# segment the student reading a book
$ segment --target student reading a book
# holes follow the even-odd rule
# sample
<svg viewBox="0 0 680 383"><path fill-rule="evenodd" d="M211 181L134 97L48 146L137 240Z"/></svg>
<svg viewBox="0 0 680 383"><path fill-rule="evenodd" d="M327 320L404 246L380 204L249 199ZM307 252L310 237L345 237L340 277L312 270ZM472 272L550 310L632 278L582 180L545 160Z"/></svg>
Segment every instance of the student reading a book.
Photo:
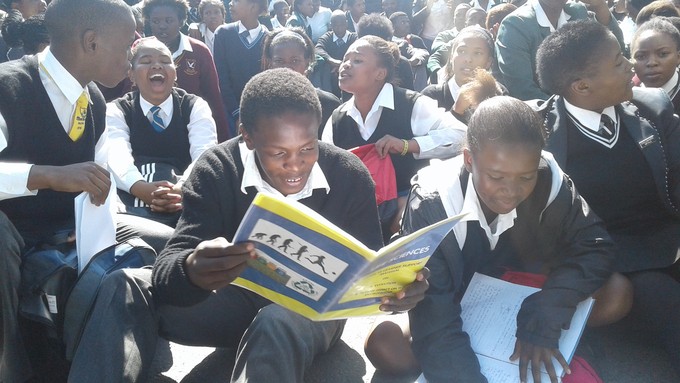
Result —
<svg viewBox="0 0 680 383"><path fill-rule="evenodd" d="M390 84L396 77L396 69L400 59L399 47L394 43L375 36L368 35L359 39L350 46L340 67L339 83L342 90L352 94L352 98L336 109L323 130L322 140L346 149L373 143L381 157L390 155L396 174L397 189L400 194L400 206L404 205L410 185L410 179L418 170L428 164L425 158L448 157L458 154L466 126L455 119L452 115L437 107L437 102L418 93ZM398 227L397 217L389 230L394 233Z"/></svg>
<svg viewBox="0 0 680 383"><path fill-rule="evenodd" d="M634 301L630 316L625 321L634 331L648 331L664 349L679 374L680 367L680 265L677 261L680 240L680 121L665 89L633 87L632 63L624 57L613 35L605 28L591 22L580 22L573 25L569 24L546 39L539 49L537 64L539 80L543 88L557 95L538 106L545 120L549 149L570 176L596 214L601 217L617 246L615 267L630 277L634 291Z"/></svg>
<svg viewBox="0 0 680 383"><path fill-rule="evenodd" d="M174 235L159 255L153 270L128 270L112 274L105 282L73 363L70 379L74 382L103 382L142 381L147 378L158 336L185 344L219 347L239 347L231 381L276 382L303 382L305 372L317 354L324 352L340 338L345 321L312 322L247 290L230 284L244 269L249 258L257 255L251 242L234 244L230 242L248 207L258 191L282 195L308 206L371 248L378 249L382 244L373 185L370 175L356 156L333 146L318 142L317 132L322 111L314 88L305 77L288 69L272 69L257 75L246 85L241 100L241 136L207 150L197 162L184 186L183 211ZM414 282L393 297L383 299L382 309L389 312L408 310L423 298L429 272L424 268Z"/></svg>
<svg viewBox="0 0 680 383"><path fill-rule="evenodd" d="M137 41L132 50L130 77L137 89L107 105L107 126L109 130L110 150L116 154L109 159L109 164L116 181L120 197L127 206L128 213L140 215L174 227L179 216L182 204L181 182L183 174L188 174L191 164L209 147L217 144L216 128L208 102L175 86L176 70L170 50L156 37L148 37Z"/></svg>
<svg viewBox="0 0 680 383"><path fill-rule="evenodd" d="M540 381L540 367L544 364L553 382L557 382L552 360L553 355L569 374L566 358L557 349L562 328L568 327L577 304L592 294L597 300L589 320L590 325L610 324L626 315L630 306L630 288L626 279L618 274L612 275L613 245L600 219L594 215L550 154L541 151L544 146L542 122L529 106L514 98L499 96L483 101L470 119L467 134L467 145L462 155L421 169L413 181L414 186L404 217L402 231L408 233L454 214L467 212L467 216L448 234L427 264L432 274L425 299L409 312L412 341L411 347L399 328L387 322L372 333L367 341L367 353L378 367L391 370L404 366L420 366L428 382L486 382L468 336L462 329L460 300L475 271L499 278L509 271L539 274L546 277L542 290L525 299L518 314L515 351L506 358L519 361L519 378L525 383L529 364L535 381Z"/></svg>

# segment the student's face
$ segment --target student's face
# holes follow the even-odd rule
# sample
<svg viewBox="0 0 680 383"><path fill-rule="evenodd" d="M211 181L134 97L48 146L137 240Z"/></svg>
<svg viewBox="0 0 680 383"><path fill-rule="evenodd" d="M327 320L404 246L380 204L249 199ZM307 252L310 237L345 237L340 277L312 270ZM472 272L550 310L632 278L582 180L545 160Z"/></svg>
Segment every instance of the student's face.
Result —
<svg viewBox="0 0 680 383"><path fill-rule="evenodd" d="M310 63L308 59L305 58L305 52L303 47L296 43L292 42L285 42L283 43L279 43L273 46L271 50L272 54L270 68L268 69L281 68L288 68L305 76Z"/></svg>
<svg viewBox="0 0 680 383"><path fill-rule="evenodd" d="M296 0L297 6L297 8L300 13L305 16L310 17L314 15L314 8L311 0Z"/></svg>
<svg viewBox="0 0 680 383"><path fill-rule="evenodd" d="M202 20L210 30L214 32L216 28L223 24L225 19L225 15L219 7L212 5L205 5L203 9L203 13L201 15Z"/></svg>
<svg viewBox="0 0 680 383"><path fill-rule="evenodd" d="M652 30L648 30L640 35L632 47L633 55L635 62L634 66L636 74L645 85L649 87L660 87L670 80L680 64L680 53L675 42L669 35Z"/></svg>
<svg viewBox="0 0 680 383"><path fill-rule="evenodd" d="M347 19L344 17L335 17L331 19L331 28L334 33L339 37L343 37L347 30Z"/></svg>
<svg viewBox="0 0 680 383"><path fill-rule="evenodd" d="M311 0L313 10L313 14L315 14L320 10L320 6L321 4L320 0Z"/></svg>
<svg viewBox="0 0 680 383"><path fill-rule="evenodd" d="M484 39L479 37L467 37L461 36L456 44L450 57L454 70L454 76L456 81L459 85L463 85L473 78L475 69L480 68L489 69L491 66L492 55L488 45Z"/></svg>
<svg viewBox="0 0 680 383"><path fill-rule="evenodd" d="M46 2L43 0L20 0L12 2L12 9L15 9L19 11L24 19L26 19L35 15L45 12L46 8Z"/></svg>
<svg viewBox="0 0 680 383"><path fill-rule="evenodd" d="M131 14L128 19L123 19L99 31L97 38L98 42L95 54L95 59L96 63L93 63L93 67L97 68L96 76L92 80L96 81L105 86L110 88L114 87L128 75L130 68L130 48L135 39L135 28L136 24Z"/></svg>
<svg viewBox="0 0 680 383"><path fill-rule="evenodd" d="M137 56L132 64L131 79L138 88L141 94L146 100L155 105L162 103L171 93L176 77L176 69L172 58L167 51L160 50L152 47L143 47L137 52Z"/></svg>
<svg viewBox="0 0 680 383"><path fill-rule="evenodd" d="M485 29L486 12L480 9L476 8L472 8L467 11L466 14L465 26L470 26L477 25Z"/></svg>
<svg viewBox="0 0 680 383"><path fill-rule="evenodd" d="M354 15L361 15L365 13L365 1L363 0L356 0L355 4L351 7L350 8L351 14ZM355 19L355 23L359 21Z"/></svg>
<svg viewBox="0 0 680 383"><path fill-rule="evenodd" d="M162 42L168 45L175 41L178 37L180 32L180 24L177 11L174 7L161 5L163 6L154 6L150 13L150 25L152 34Z"/></svg>
<svg viewBox="0 0 680 383"><path fill-rule="evenodd" d="M277 7L276 12L276 17L280 19L287 20L290 15L290 7L287 3Z"/></svg>
<svg viewBox="0 0 680 383"><path fill-rule="evenodd" d="M593 64L592 75L583 78L583 84L587 85L587 96L585 102L582 107L589 110L600 112L606 107L613 106L631 99L633 95L632 90L633 86L632 77L633 77L632 64L629 60L625 58L621 52L619 44L613 35L609 34L606 41L602 43L601 54L599 60Z"/></svg>
<svg viewBox="0 0 680 383"><path fill-rule="evenodd" d="M460 4L455 8L454 15L454 26L458 31L462 30L465 26L466 16L467 12L470 8L471 7L467 4Z"/></svg>
<svg viewBox="0 0 680 383"><path fill-rule="evenodd" d="M410 20L409 20L408 16L398 16L394 22L394 35L398 37L404 37L411 32Z"/></svg>
<svg viewBox="0 0 680 383"><path fill-rule="evenodd" d="M387 74L387 69L380 66L379 59L375 51L368 41L363 40L359 40L350 46L344 57L339 69L339 88L347 92L354 94L360 93L364 90L383 85Z"/></svg>
<svg viewBox="0 0 680 383"><path fill-rule="evenodd" d="M258 8L256 4L247 0L232 0L230 3L230 9L233 20L244 20L252 18L255 18L258 13Z"/></svg>
<svg viewBox="0 0 680 383"><path fill-rule="evenodd" d="M464 160L466 168L470 173L476 190L483 209L498 214L505 214L512 211L532 193L536 185L537 173L540 157L540 151L523 145L506 145L499 143L486 142L474 155L469 149L464 149Z"/></svg>
<svg viewBox="0 0 680 383"><path fill-rule="evenodd" d="M388 17L393 13L396 11L397 7L396 0L383 0L382 3L382 9Z"/></svg>
<svg viewBox="0 0 680 383"><path fill-rule="evenodd" d="M313 166L318 159L319 152L317 135L319 120L313 114L303 114L288 112L276 117L261 118L257 120L252 134L243 133L243 138L248 148L255 151L262 177L267 183L284 195L294 194L300 192L307 182Z"/></svg>

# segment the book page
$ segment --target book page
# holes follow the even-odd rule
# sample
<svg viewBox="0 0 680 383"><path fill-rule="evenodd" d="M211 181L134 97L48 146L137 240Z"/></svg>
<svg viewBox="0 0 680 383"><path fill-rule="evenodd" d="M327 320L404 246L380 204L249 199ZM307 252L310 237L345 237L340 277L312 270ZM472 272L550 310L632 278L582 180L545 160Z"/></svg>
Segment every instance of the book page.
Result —
<svg viewBox="0 0 680 383"><path fill-rule="evenodd" d="M463 326L463 330L469 334L472 348L477 354L483 367L482 371L490 383L506 381L499 377L505 375L498 371L506 371L511 374L510 379L515 382L519 381L519 375L518 360L510 363L509 358L514 350L516 327L516 318L524 298L540 290L536 288L514 284L476 273L473 277L461 302ZM581 334L594 301L590 298L578 304L569 330L563 330L560 340L560 350L567 361L571 360ZM563 376L563 369L557 361L553 359L556 372L558 376ZM511 368L497 363L510 364ZM487 374L496 377L492 380Z"/></svg>

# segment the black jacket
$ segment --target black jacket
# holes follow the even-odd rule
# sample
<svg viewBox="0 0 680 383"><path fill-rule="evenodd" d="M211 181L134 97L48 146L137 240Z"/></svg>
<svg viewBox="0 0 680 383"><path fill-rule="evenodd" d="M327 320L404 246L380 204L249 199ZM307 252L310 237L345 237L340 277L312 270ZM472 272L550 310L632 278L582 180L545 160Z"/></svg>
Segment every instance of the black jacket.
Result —
<svg viewBox="0 0 680 383"><path fill-rule="evenodd" d="M519 271L543 272L549 275L542 290L526 298L517 317L517 336L520 340L546 347L557 347L561 329L568 326L577 304L602 286L611 273L612 251L613 243L607 234L599 218L590 211L567 176L552 170L543 159L540 166L536 187L530 196L518 206L514 226L501 234L495 249L490 251L489 243L482 231L477 221L467 222L467 236L462 251L453 232L449 233L427 264L431 272L426 297L409 313L414 353L417 357L428 382L450 382L472 383L485 381L467 335L462 329L460 300L473 274L477 272L499 277L506 267ZM405 231L411 232L445 218L446 214L437 182L441 184L452 181L428 181L422 177L427 168L421 171L415 180L403 222ZM463 186L470 180L469 173L452 159L440 164L454 177L458 177Z"/></svg>

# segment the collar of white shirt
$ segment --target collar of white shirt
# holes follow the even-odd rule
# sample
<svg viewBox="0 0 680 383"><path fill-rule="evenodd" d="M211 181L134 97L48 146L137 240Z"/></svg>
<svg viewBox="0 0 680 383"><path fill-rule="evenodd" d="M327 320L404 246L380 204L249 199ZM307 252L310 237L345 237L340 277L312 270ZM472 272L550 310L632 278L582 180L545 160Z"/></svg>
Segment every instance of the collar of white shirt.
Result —
<svg viewBox="0 0 680 383"><path fill-rule="evenodd" d="M344 36L342 37L338 37L334 32L333 35L333 42L335 42L340 39L342 39L346 43L348 38L349 32L345 32Z"/></svg>
<svg viewBox="0 0 680 383"><path fill-rule="evenodd" d="M62 93L67 100L73 105L75 105L82 92L85 91L90 102L91 102L89 93L87 87L83 87L62 65L51 52L48 47L42 52L38 53L38 60L42 68L41 69Z"/></svg>
<svg viewBox="0 0 680 383"><path fill-rule="evenodd" d="M240 34L245 31L249 31L249 35L248 42L250 43L255 40L260 33L263 27L260 23L256 28L248 30L241 22L239 19L238 24L238 33Z"/></svg>
<svg viewBox="0 0 680 383"><path fill-rule="evenodd" d="M189 37L181 33L180 34L180 42L177 51L173 52L172 56L173 60L177 58L179 56L185 51L189 52L193 52L193 50L190 42Z"/></svg>
<svg viewBox="0 0 680 383"><path fill-rule="evenodd" d="M453 76L447 83L447 85L451 93L452 97L454 101L457 100L460 91L460 87Z"/></svg>
<svg viewBox="0 0 680 383"><path fill-rule="evenodd" d="M367 115L365 121L362 117L360 111L356 108L353 95L348 102L344 104L342 111L344 111L357 123L358 129L363 139L365 140L369 139L376 129L382 109L382 108L395 109L394 104L394 93L392 84L386 83L380 91Z"/></svg>
<svg viewBox="0 0 680 383"><path fill-rule="evenodd" d="M167 127L172 119L173 113L173 107L174 109L172 94L170 96L159 105L158 105L161 109L161 113L159 114L163 120L165 127ZM155 105L150 103L146 100L140 95L140 105L143 113L148 119L150 109Z"/></svg>
<svg viewBox="0 0 680 383"><path fill-rule="evenodd" d="M672 93L677 90L677 86L679 75L677 69L669 81L665 83L662 87L670 97L674 96Z"/></svg>
<svg viewBox="0 0 680 383"><path fill-rule="evenodd" d="M599 113L578 107L570 103L565 98L564 100L566 109L581 125L589 130L597 133L600 128L601 114L605 114L611 118L616 124L618 122L614 106L611 106L604 109L602 113Z"/></svg>
<svg viewBox="0 0 680 383"><path fill-rule="evenodd" d="M277 195L283 196L280 192L267 183L262 177L256 162L256 155L254 151L247 148L245 142L240 142L239 145L240 154L244 169L243 177L241 185L241 191L245 194L247 194L246 188L250 186L255 187L258 192L266 192ZM313 190L318 189L325 189L329 194L330 187L322 170L317 162L313 166L312 170L304 187L300 192L286 196L284 197L297 201L308 197L312 195Z"/></svg>
<svg viewBox="0 0 680 383"><path fill-rule="evenodd" d="M557 29L552 25L545 12L540 4L539 0L533 0L531 4L536 14L536 18L539 25L542 27L550 28L551 33ZM562 10L558 19L557 28L558 28L567 23L572 17Z"/></svg>

